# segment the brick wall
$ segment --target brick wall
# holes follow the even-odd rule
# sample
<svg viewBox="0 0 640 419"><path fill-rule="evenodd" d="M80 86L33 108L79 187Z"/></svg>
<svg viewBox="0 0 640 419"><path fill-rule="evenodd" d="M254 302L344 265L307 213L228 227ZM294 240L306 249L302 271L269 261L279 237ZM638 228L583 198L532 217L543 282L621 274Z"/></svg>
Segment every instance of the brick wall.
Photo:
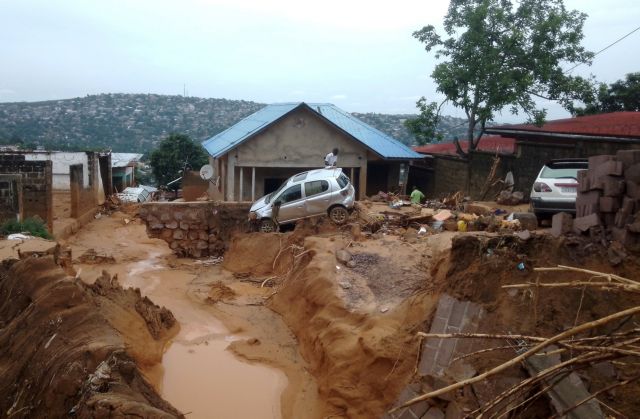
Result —
<svg viewBox="0 0 640 419"><path fill-rule="evenodd" d="M138 215L145 221L149 237L164 239L178 256L189 257L219 256L223 254L231 237L235 232L248 230L247 218L251 203L231 203L227 202L219 203L207 201L201 202L154 202L142 204Z"/></svg>
<svg viewBox="0 0 640 419"><path fill-rule="evenodd" d="M586 158L597 155L608 154L615 154L617 150L634 149L640 149L640 144L622 143L598 141L578 141L557 139L552 141L519 141L516 155L500 156L501 161L496 174L496 179L504 179L508 171L513 171L515 185L514 189L523 192L528 199L534 181L543 165L549 160L565 158ZM479 199L492 165L495 154L483 152L472 152L467 159L449 156L434 156L434 175L433 187L428 191L427 196L437 198L460 190L474 199ZM500 189L498 185L487 194L486 199L493 199Z"/></svg>
<svg viewBox="0 0 640 419"><path fill-rule="evenodd" d="M5 204L14 199L18 199L18 204L22 209L22 218L28 218L36 216L42 219L47 225L50 231L52 231L53 222L52 203L52 161L25 161L25 156L18 154L6 154L0 156L0 175L13 175L15 179L19 178L20 182L15 183L16 188L20 184L19 189L13 189L13 192L7 192L13 188L13 185L4 185L5 200ZM5 217L14 218L16 213L10 216L11 212L5 212ZM13 203L11 208L16 208ZM18 197L14 197L17 192ZM3 221L8 218L3 218Z"/></svg>

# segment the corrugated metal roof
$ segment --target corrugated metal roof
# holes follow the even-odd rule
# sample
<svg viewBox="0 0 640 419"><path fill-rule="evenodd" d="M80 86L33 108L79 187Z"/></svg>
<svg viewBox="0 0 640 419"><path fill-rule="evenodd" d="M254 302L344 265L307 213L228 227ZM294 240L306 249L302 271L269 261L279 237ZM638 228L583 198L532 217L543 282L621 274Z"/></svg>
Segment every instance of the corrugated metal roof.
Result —
<svg viewBox="0 0 640 419"><path fill-rule="evenodd" d="M112 167L124 167L128 166L132 162L137 162L142 158L143 154L133 153L111 153L111 163Z"/></svg>
<svg viewBox="0 0 640 419"><path fill-rule="evenodd" d="M351 136L384 159L420 159L424 157L400 142L356 118L332 104L322 103L305 104L303 101L296 103L285 103L268 105L255 113L247 117L228 129L207 140L202 143L209 154L215 158L219 157L253 136L295 109L303 106L308 108Z"/></svg>

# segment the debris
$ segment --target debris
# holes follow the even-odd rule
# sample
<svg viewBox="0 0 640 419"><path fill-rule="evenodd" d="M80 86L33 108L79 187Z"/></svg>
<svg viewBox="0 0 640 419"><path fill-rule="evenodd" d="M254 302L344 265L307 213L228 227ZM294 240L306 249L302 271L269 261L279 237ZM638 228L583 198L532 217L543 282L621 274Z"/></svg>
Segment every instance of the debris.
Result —
<svg viewBox="0 0 640 419"><path fill-rule="evenodd" d="M467 230L467 223L463 220L459 220L457 223L457 230L461 232L466 232Z"/></svg>
<svg viewBox="0 0 640 419"><path fill-rule="evenodd" d="M531 238L531 234L529 230L525 230L512 233L520 239L526 241L530 239Z"/></svg>
<svg viewBox="0 0 640 419"><path fill-rule="evenodd" d="M522 228L529 230L536 230L538 226L538 222L537 218L534 213L524 212L514 212L512 215L514 219L519 221Z"/></svg>
<svg viewBox="0 0 640 419"><path fill-rule="evenodd" d="M506 190L502 190L496 198L496 202L501 205L507 205L514 206L520 204L524 199L524 194L518 191L512 192Z"/></svg>
<svg viewBox="0 0 640 419"><path fill-rule="evenodd" d="M423 226L422 225L418 231L418 235L425 235L427 233L427 229Z"/></svg>
<svg viewBox="0 0 640 419"><path fill-rule="evenodd" d="M433 217L434 220L439 221L443 221L447 220L452 217L452 212L446 209L444 209L437 212Z"/></svg>
<svg viewBox="0 0 640 419"><path fill-rule="evenodd" d="M20 233L16 233L12 234L9 234L7 237L8 240L25 240L32 239L33 237L29 235L27 235Z"/></svg>
<svg viewBox="0 0 640 419"><path fill-rule="evenodd" d="M520 271L524 271L526 268L524 262L520 262L519 264L518 262L517 269Z"/></svg>
<svg viewBox="0 0 640 419"><path fill-rule="evenodd" d="M489 206L482 204L469 202L471 203L466 203L464 206L464 212L469 213L477 215L488 215L492 213L494 211Z"/></svg>
<svg viewBox="0 0 640 419"><path fill-rule="evenodd" d="M116 262L114 257L105 253L97 253L95 249L90 248L76 260L76 263L93 264L111 264Z"/></svg>
<svg viewBox="0 0 640 419"><path fill-rule="evenodd" d="M598 215L593 213L586 216L578 217L573 220L573 230L578 234L586 232L592 227L600 225L600 221Z"/></svg>

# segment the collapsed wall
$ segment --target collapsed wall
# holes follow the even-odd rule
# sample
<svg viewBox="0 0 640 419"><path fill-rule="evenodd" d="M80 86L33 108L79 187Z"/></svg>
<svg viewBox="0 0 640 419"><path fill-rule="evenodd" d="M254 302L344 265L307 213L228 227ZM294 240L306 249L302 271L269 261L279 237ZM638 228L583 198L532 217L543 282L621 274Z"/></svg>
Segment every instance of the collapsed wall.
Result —
<svg viewBox="0 0 640 419"><path fill-rule="evenodd" d="M153 238L159 238L166 241L177 256L188 257L222 256L233 233L246 230L248 226L247 220L250 203L228 203L204 201L202 202L155 202L142 204L137 215L146 223L148 235Z"/></svg>
<svg viewBox="0 0 640 419"><path fill-rule="evenodd" d="M126 314L127 321L141 324L160 341L169 339L175 321L171 313L142 298L135 290L123 290L114 279L105 274L91 286L67 276L55 262L55 256L42 256L16 261L4 261L0 270L0 413L9 417L61 417L74 416L82 418L118 417L128 416L163 418L182 417L179 411L163 400L143 377L130 353L130 344L122 333L123 322L114 316Z"/></svg>

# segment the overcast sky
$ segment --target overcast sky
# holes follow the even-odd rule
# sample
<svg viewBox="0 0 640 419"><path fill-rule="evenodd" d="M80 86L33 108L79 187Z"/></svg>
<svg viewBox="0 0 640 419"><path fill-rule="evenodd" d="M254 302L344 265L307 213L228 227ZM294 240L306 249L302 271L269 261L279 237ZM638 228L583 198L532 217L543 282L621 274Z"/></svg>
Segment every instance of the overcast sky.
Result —
<svg viewBox="0 0 640 419"><path fill-rule="evenodd" d="M287 0L274 1L260 0L90 0L0 0L0 102L60 99L100 93L141 93L182 94L184 83L190 96L251 100L265 103L286 101L331 102L348 111L396 113L414 113L416 99L422 95L435 100L439 98L429 76L436 62L410 34L426 24L440 25L449 3L445 0L397 0L393 1L329 0L314 2ZM640 25L640 0L565 0L566 6L588 12L584 44L593 51L597 51ZM640 71L640 31L596 57L592 67L582 66L573 71L577 74L594 74L601 81L612 82L633 71ZM551 106L549 118L567 116L560 108ZM496 118L505 122L518 121L507 114ZM453 108L443 113L459 115Z"/></svg>

